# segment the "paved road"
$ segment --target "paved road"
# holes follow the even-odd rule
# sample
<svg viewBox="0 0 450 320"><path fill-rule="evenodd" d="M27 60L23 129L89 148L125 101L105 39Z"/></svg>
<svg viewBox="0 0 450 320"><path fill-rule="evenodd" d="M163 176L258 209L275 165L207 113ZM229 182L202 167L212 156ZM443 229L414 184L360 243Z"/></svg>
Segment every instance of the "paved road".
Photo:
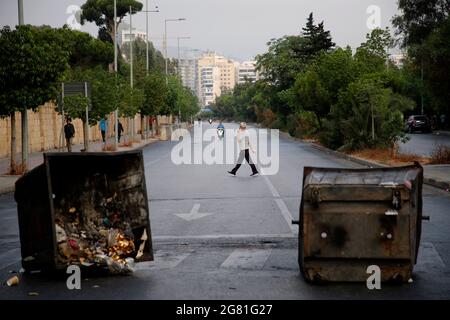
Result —
<svg viewBox="0 0 450 320"><path fill-rule="evenodd" d="M415 134L410 134L406 135L411 139L407 143L403 144L400 144L400 151L407 153L417 154L423 156L431 156L434 149L437 145L444 145L450 147L450 136L446 135L437 135L431 134L413 133Z"/></svg>
<svg viewBox="0 0 450 320"><path fill-rule="evenodd" d="M64 281L46 279L38 275L23 277L20 286L11 288L0 286L0 298L37 299L290 299L412 299L416 298L449 299L450 295L450 223L449 215L450 199L447 193L428 187L424 191L424 209L431 217L431 221L424 224L422 245L413 283L396 286L383 285L382 291L368 291L365 284L332 284L324 286L315 286L305 283L299 273L297 262L297 230L291 227L290 219L298 217L302 171L305 165L324 166L355 167L353 163L324 154L305 143L280 139L280 171L274 176L249 177L250 168L245 164L234 178L226 173L232 165L174 165L170 159L174 142L160 142L147 147L144 152L152 229L156 261L138 264L138 271L128 276L83 279L81 290L68 291ZM9 277L8 270L19 270L19 247L15 204L11 195L0 197L0 278L5 279ZM27 297L29 291L40 292L38 297Z"/></svg>

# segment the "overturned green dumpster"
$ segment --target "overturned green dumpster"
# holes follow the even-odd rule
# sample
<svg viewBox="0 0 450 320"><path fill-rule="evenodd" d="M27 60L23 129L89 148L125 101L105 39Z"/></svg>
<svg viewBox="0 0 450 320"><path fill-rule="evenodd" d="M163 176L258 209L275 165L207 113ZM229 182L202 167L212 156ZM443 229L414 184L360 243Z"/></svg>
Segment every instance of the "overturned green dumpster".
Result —
<svg viewBox="0 0 450 320"><path fill-rule="evenodd" d="M417 163L412 166L396 168L368 169L351 169L317 168L308 167L304 169L302 199L300 208L299 233L299 263L301 271L306 280L313 282L332 281L366 281L368 277L367 268L374 265L381 269L381 281L408 281L411 277L417 258L421 235L422 213L422 196L423 168Z"/></svg>
<svg viewBox="0 0 450 320"><path fill-rule="evenodd" d="M18 208L22 261L25 271L42 270L48 271L65 269L69 265L78 265L85 269L100 269L115 273L124 273L132 271L135 262L153 260L149 211L142 151L128 151L109 153L44 153L44 163L26 174L16 182L15 197Z"/></svg>

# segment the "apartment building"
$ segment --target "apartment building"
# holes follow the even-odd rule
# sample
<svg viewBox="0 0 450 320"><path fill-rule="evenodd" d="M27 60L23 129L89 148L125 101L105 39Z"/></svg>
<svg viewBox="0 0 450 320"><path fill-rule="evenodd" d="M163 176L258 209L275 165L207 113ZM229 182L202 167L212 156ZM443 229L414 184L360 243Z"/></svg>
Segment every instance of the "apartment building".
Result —
<svg viewBox="0 0 450 320"><path fill-rule="evenodd" d="M130 30L128 29L123 29L121 32L121 42L120 40L121 45L122 45L128 42L132 41L136 40L138 38L143 39L141 40L146 41L147 37L146 32L135 29L132 30L131 35L130 34Z"/></svg>
<svg viewBox="0 0 450 320"><path fill-rule="evenodd" d="M216 66L202 66L201 68L199 64L199 83L200 81L199 90L199 99L202 106L204 108L214 103L217 97L221 95L220 80L220 68Z"/></svg>
<svg viewBox="0 0 450 320"><path fill-rule="evenodd" d="M198 72L198 95L199 99L203 104L205 106L215 102L215 98L219 96L223 93L232 91L236 84L236 62L223 56L218 55L214 52L205 52L198 60L198 64L197 68ZM205 82L209 86L204 88ZM213 80L213 85L208 81ZM211 71L213 75L210 75ZM209 94L206 97L205 94ZM212 91L212 97L211 94L211 89Z"/></svg>
<svg viewBox="0 0 450 320"><path fill-rule="evenodd" d="M239 84L242 84L246 82L254 82L256 81L260 78L256 69L256 61L246 61L238 65L237 70L237 81L235 81Z"/></svg>
<svg viewBox="0 0 450 320"><path fill-rule="evenodd" d="M179 71L183 86L190 88L191 91L195 94L197 94L198 90L198 71L197 73L198 68L197 59L180 59L179 66Z"/></svg>

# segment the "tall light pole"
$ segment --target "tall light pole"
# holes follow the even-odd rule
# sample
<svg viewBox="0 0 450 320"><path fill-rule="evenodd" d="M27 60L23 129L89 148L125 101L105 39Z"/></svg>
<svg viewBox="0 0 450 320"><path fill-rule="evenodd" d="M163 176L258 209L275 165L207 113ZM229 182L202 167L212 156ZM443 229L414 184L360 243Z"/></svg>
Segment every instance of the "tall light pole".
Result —
<svg viewBox="0 0 450 320"><path fill-rule="evenodd" d="M25 108L21 111L22 119L21 123L22 125L22 166L24 170L27 170L28 164L28 122L27 107L26 105L22 107ZM24 25L23 0L18 0L18 13L19 25Z"/></svg>
<svg viewBox="0 0 450 320"><path fill-rule="evenodd" d="M165 61L165 71L166 81L166 85L168 85L168 63L167 44L167 22L185 21L187 19L183 18L179 18L177 19L165 19L165 24L164 43Z"/></svg>
<svg viewBox="0 0 450 320"><path fill-rule="evenodd" d="M177 37L177 56L178 54L177 61L177 73L180 81L182 82L181 75L180 58L180 39L190 39L190 37ZM178 121L181 122L181 110L179 105L178 116Z"/></svg>
<svg viewBox="0 0 450 320"><path fill-rule="evenodd" d="M116 85L117 83L118 61L118 57L117 38L117 0L114 0L114 70L116 74ZM118 105L116 105L116 108L114 113L115 123L114 125L115 129L114 150L117 150L118 146ZM117 100L116 98L116 102L117 104Z"/></svg>
<svg viewBox="0 0 450 320"><path fill-rule="evenodd" d="M154 6L156 10L148 10L148 0L146 0L146 10L144 11L146 14L146 75L148 75L149 71L149 34L148 27L149 29L148 14L150 12L155 12L155 13L159 12L158 6Z"/></svg>

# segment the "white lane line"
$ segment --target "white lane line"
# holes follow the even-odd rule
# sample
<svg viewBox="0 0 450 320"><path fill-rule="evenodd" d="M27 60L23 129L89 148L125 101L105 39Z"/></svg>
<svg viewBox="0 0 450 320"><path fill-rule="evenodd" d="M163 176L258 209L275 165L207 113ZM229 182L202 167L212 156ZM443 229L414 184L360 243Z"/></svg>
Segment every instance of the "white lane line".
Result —
<svg viewBox="0 0 450 320"><path fill-rule="evenodd" d="M298 234L298 228L295 227L292 223L293 218L283 199L281 197L279 193L268 177L264 173L263 169L261 168L261 172L268 187L269 188L282 215L288 225L289 229L290 229L292 234Z"/></svg>
<svg viewBox="0 0 450 320"><path fill-rule="evenodd" d="M250 239L254 238L258 239L277 238L296 238L294 234L290 233L286 233L282 234L228 234L206 235L194 235L172 236L169 235L165 236L152 236L152 240L155 241L159 240L159 241L182 240L201 240L226 239Z"/></svg>
<svg viewBox="0 0 450 320"><path fill-rule="evenodd" d="M144 167L147 168L147 167L156 163L161 160L162 160L162 158L158 158L150 161L145 161L144 159Z"/></svg>
<svg viewBox="0 0 450 320"><path fill-rule="evenodd" d="M135 269L136 271L143 270L153 270L170 269L174 268L178 265L192 253L190 252L174 253L173 251L165 250L157 250L154 255L154 261L148 261L144 262L136 263Z"/></svg>
<svg viewBox="0 0 450 320"><path fill-rule="evenodd" d="M447 267L437 251L434 246L431 242L424 242L420 245L417 263L415 267L415 271L430 272L435 269L444 269Z"/></svg>
<svg viewBox="0 0 450 320"><path fill-rule="evenodd" d="M298 227L297 227L294 225L292 223L293 218L284 201L280 198L276 199L275 200L275 201L279 208L281 212L283 217L288 225L290 229L293 234L298 234Z"/></svg>
<svg viewBox="0 0 450 320"><path fill-rule="evenodd" d="M260 169L261 171L265 181L269 188L273 196L273 197L278 198L280 197L280 195L269 179L268 176L264 175L263 170L262 168Z"/></svg>
<svg viewBox="0 0 450 320"><path fill-rule="evenodd" d="M220 268L237 269L247 269L249 270L262 269L264 266L271 253L271 249L236 249L231 253L225 261L221 264Z"/></svg>

